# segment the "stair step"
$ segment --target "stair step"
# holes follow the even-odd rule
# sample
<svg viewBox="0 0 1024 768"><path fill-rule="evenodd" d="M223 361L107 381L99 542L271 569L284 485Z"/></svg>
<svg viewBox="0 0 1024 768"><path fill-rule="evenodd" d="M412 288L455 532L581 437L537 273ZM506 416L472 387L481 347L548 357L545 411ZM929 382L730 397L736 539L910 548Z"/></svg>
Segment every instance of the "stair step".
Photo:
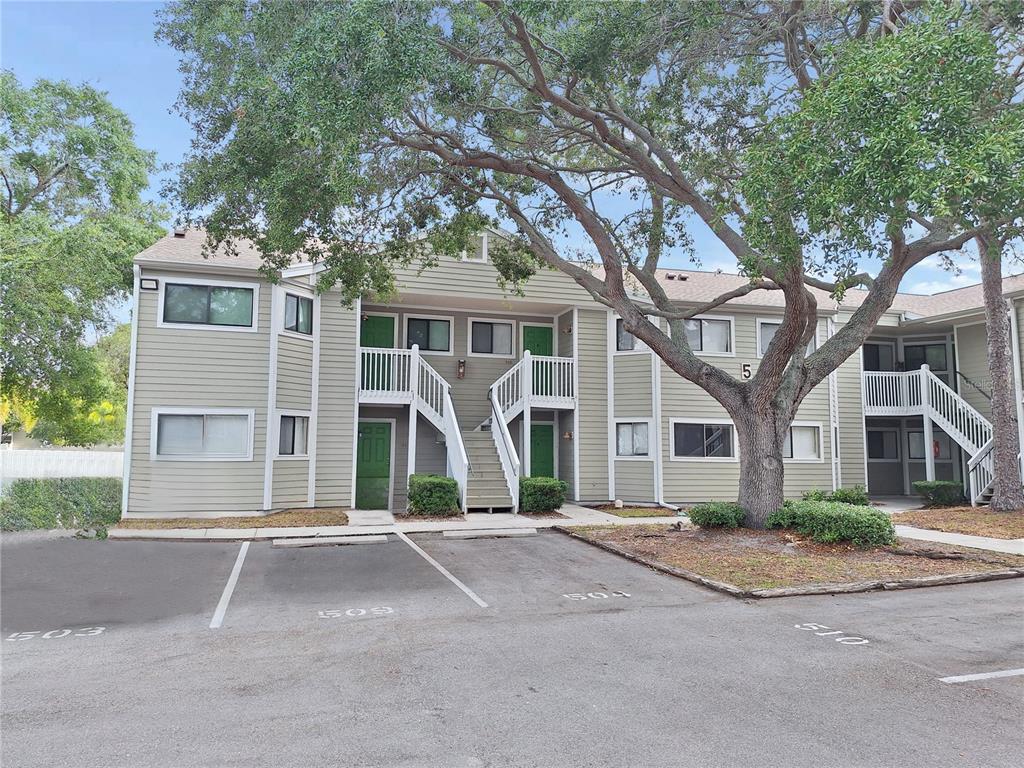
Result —
<svg viewBox="0 0 1024 768"><path fill-rule="evenodd" d="M467 507L507 507L511 506L511 497L506 494L504 495L469 495L467 499Z"/></svg>

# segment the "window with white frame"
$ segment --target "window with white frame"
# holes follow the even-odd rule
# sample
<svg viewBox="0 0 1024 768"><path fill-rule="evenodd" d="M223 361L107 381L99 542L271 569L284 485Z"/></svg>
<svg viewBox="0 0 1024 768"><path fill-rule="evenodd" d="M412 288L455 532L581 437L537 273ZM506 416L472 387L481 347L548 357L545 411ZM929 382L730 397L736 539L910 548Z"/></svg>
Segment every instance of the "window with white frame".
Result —
<svg viewBox="0 0 1024 768"><path fill-rule="evenodd" d="M198 411L193 413L183 412L156 412L155 417L155 456L159 458L213 460L219 459L236 460L251 458L251 413L245 412L223 413Z"/></svg>
<svg viewBox="0 0 1024 768"><path fill-rule="evenodd" d="M758 355L762 357L765 355L776 333L781 326L781 322L758 320ZM816 350L817 340L817 333L815 330L815 336L809 343L805 354L809 355Z"/></svg>
<svg viewBox="0 0 1024 768"><path fill-rule="evenodd" d="M645 421L640 422L620 422L616 424L616 456L621 457L649 457L649 423Z"/></svg>
<svg viewBox="0 0 1024 768"><path fill-rule="evenodd" d="M692 351L714 354L732 354L732 319L695 318L685 321L685 333Z"/></svg>
<svg viewBox="0 0 1024 768"><path fill-rule="evenodd" d="M948 434L935 431L933 435L933 443L932 450L934 459L940 461L949 461L952 457L952 446ZM924 431L907 431L908 447L908 459L913 460L926 460Z"/></svg>
<svg viewBox="0 0 1024 768"><path fill-rule="evenodd" d="M309 297L286 293L285 300L284 330L306 335L312 335L313 329L313 300Z"/></svg>
<svg viewBox="0 0 1024 768"><path fill-rule="evenodd" d="M792 425L784 441L783 456L786 459L809 461L815 461L821 459L821 427L816 425Z"/></svg>
<svg viewBox="0 0 1024 768"><path fill-rule="evenodd" d="M414 344L418 345L421 351L451 353L451 340L452 320L443 318L408 317L406 321L406 346L411 349Z"/></svg>
<svg viewBox="0 0 1024 768"><path fill-rule="evenodd" d="M673 422L673 458L686 459L707 459L730 460L735 458L734 428L732 424L724 423Z"/></svg>
<svg viewBox="0 0 1024 768"><path fill-rule="evenodd" d="M162 323L172 324L205 325L245 328L253 327L254 288L248 287L167 282L164 287Z"/></svg>
<svg viewBox="0 0 1024 768"><path fill-rule="evenodd" d="M513 354L514 323L509 321L494 321L470 320L470 353L477 355L492 355L509 356Z"/></svg>
<svg viewBox="0 0 1024 768"><path fill-rule="evenodd" d="M637 349L638 343L636 337L624 329L624 322L620 317L616 321L616 351L633 351Z"/></svg>
<svg viewBox="0 0 1024 768"><path fill-rule="evenodd" d="M278 456L308 456L308 435L309 417L297 415L282 415L280 419Z"/></svg>
<svg viewBox="0 0 1024 768"><path fill-rule="evenodd" d="M866 434L868 459L872 461L899 461L900 457L899 446L899 432L895 429L869 429Z"/></svg>

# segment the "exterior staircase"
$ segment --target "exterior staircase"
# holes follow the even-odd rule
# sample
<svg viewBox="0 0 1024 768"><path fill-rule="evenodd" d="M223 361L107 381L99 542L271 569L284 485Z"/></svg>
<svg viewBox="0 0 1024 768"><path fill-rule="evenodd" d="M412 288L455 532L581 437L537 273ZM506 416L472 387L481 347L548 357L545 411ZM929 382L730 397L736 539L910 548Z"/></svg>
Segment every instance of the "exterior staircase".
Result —
<svg viewBox="0 0 1024 768"><path fill-rule="evenodd" d="M467 479L466 506L468 510L485 511L511 511L514 505L493 436L490 431L478 430L465 432L462 436L469 462L469 471Z"/></svg>

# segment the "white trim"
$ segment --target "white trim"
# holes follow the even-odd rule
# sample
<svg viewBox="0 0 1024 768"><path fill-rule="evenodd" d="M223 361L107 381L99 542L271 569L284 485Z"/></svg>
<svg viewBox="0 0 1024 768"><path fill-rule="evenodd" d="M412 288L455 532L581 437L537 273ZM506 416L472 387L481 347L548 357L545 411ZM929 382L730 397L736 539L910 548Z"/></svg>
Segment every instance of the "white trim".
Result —
<svg viewBox="0 0 1024 768"><path fill-rule="evenodd" d="M518 321L510 319L499 319L469 316L466 318L467 324L466 353L467 357L478 357L495 359L518 360L519 354L516 346ZM477 353L472 351L472 331L474 322L493 325L500 324L511 325L510 344L510 353ZM554 334L552 334L552 344L554 344Z"/></svg>
<svg viewBox="0 0 1024 768"><path fill-rule="evenodd" d="M606 396L607 400L606 409L607 424L606 435L606 448L608 483L608 500L616 500L615 465L615 450L616 432L614 420L614 359L616 347L616 325L617 315L609 309L606 313Z"/></svg>
<svg viewBox="0 0 1024 768"><path fill-rule="evenodd" d="M903 456L904 452L902 444L903 440L902 419L901 421L901 427L881 426L867 426L865 430L865 452L866 462L871 463L903 463ZM868 454L866 435L870 432L893 432L898 436L896 441L898 453L897 457L892 459L884 458L870 458Z"/></svg>
<svg viewBox="0 0 1024 768"><path fill-rule="evenodd" d="M864 366L863 342L858 351L859 368L858 375L858 388L860 392L861 406L859 424L862 435L862 447L864 482L864 487L866 492L870 491L869 470L867 458L867 418L865 415L865 409Z"/></svg>
<svg viewBox="0 0 1024 768"><path fill-rule="evenodd" d="M472 313L476 315L506 319L510 317L523 318L540 318L543 325L543 320L552 318L547 312L553 311L559 308L567 307L553 317L558 317L576 308L567 302L552 302L536 300L536 304L549 304L544 310L531 312L510 310L494 311L472 307L466 308L455 306L451 306L447 303L443 306L434 305L403 303L398 299L397 303L385 304L370 304L374 306L406 312L410 310L425 311L429 312L434 311L455 311L461 313ZM367 313L386 314L375 310L367 310Z"/></svg>
<svg viewBox="0 0 1024 768"><path fill-rule="evenodd" d="M793 427L812 427L817 429L818 433L818 458L783 458L783 463L802 464L817 464L824 463L824 431L822 422L808 421L798 421L794 420L790 425L790 431L791 451L792 449L792 436L791 431Z"/></svg>
<svg viewBox="0 0 1024 768"><path fill-rule="evenodd" d="M173 329L238 332L258 332L259 328L260 294L260 282L236 281L187 277L168 276L162 275L148 275L148 277L157 277L160 281L156 322L156 327L164 329ZM224 287L233 288L244 288L253 290L252 313L252 326L241 326L164 322L164 309L165 295L168 282L175 284Z"/></svg>
<svg viewBox="0 0 1024 768"><path fill-rule="evenodd" d="M518 339L518 346L517 353L520 358L525 351L524 331L527 326L532 327L546 327L551 329L552 333L552 356L558 356L557 335L557 323L532 322L523 320L518 321L519 328ZM469 318L472 320L481 318Z"/></svg>
<svg viewBox="0 0 1024 768"><path fill-rule="evenodd" d="M277 429L275 411L276 407L278 368L278 334L271 332L269 344L267 398L265 440L263 504L264 509L272 509L273 465L273 453L270 446L276 446L277 438ZM278 316L278 308L281 292L277 290L271 290L271 328L273 329L275 320Z"/></svg>
<svg viewBox="0 0 1024 768"><path fill-rule="evenodd" d="M575 501L579 501L581 497L580 492L580 454L579 423L580 404L579 375L579 311L578 307L573 307L571 324L572 336L573 378L574 392L577 402L572 412L573 424L573 493Z"/></svg>
<svg viewBox="0 0 1024 768"><path fill-rule="evenodd" d="M685 418L669 418L670 461L694 463L739 463L740 447L734 422L728 418L693 417ZM725 424L732 426L733 430L732 442L734 451L734 455L730 457L684 457L676 456L674 450L674 428L676 424L704 425Z"/></svg>
<svg viewBox="0 0 1024 768"><path fill-rule="evenodd" d="M1011 340L1011 358L1013 362L1014 372L1013 380L1015 395L1016 409L1018 421L1018 432L1019 446L1024 448L1024 389L1022 389L1022 377L1019 323L1016 307L1016 299L1009 299L1009 305Z"/></svg>
<svg viewBox="0 0 1024 768"><path fill-rule="evenodd" d="M361 367L362 357L360 343L362 308L362 298L356 298L354 305L354 330L353 334L354 342L354 363L353 370L355 374L353 400L353 415L352 424L353 428L351 462L351 476L349 506L355 509L355 497L357 466L358 432L358 423L360 408L359 392L361 384ZM396 320L395 333L398 334L398 324Z"/></svg>
<svg viewBox="0 0 1024 768"><path fill-rule="evenodd" d="M275 441L273 448L273 459L276 461L308 461L311 444L310 437L310 427L312 420L312 410L303 409L281 408L277 408L275 415L275 419L277 423L278 440ZM283 455L279 453L280 421L282 416L303 417L307 418L307 452L304 454Z"/></svg>
<svg viewBox="0 0 1024 768"><path fill-rule="evenodd" d="M632 461L651 462L656 460L652 449L653 435L653 417L615 417L614 422L615 428L614 433L616 438L614 447L615 461ZM617 429L620 424L637 424L642 423L647 424L648 428L648 440L647 455L642 455L625 456L617 454Z"/></svg>
<svg viewBox="0 0 1024 768"><path fill-rule="evenodd" d="M247 462L253 460L254 446L255 408L234 408L195 406L156 406L151 408L150 451L150 461L171 462ZM246 416L248 420L247 453L243 455L221 456L165 455L157 454L158 423L160 415L192 415L196 416L227 415Z"/></svg>
<svg viewBox="0 0 1024 768"><path fill-rule="evenodd" d="M437 351L422 349L419 350L421 355L454 356L455 334L455 320L454 316L448 315L428 315L408 314L403 314L403 319L402 323L403 333L402 338L403 340L402 349L409 349L408 330L408 323L410 319L431 320L445 320L449 321L449 349L446 351Z"/></svg>
<svg viewBox="0 0 1024 768"><path fill-rule="evenodd" d="M131 466L133 459L133 434L135 387L137 356L138 330L138 319L140 311L140 288L141 268L136 263L133 267L133 305L131 321L130 354L127 394L122 489L122 516L127 514L128 510Z"/></svg>
<svg viewBox="0 0 1024 768"><path fill-rule="evenodd" d="M832 491L838 490L842 483L842 472L840 448L840 436L838 382L840 364L828 374L829 430L829 460L831 467ZM827 317L825 324L825 344L834 336L836 329L836 323L834 317Z"/></svg>
<svg viewBox="0 0 1024 768"><path fill-rule="evenodd" d="M692 351L697 357L736 357L736 339L735 335L736 327L735 316L731 315L709 314L701 314L687 319L692 320L721 320L728 321L730 325L730 352L722 352ZM685 334L685 322L683 328Z"/></svg>
<svg viewBox="0 0 1024 768"><path fill-rule="evenodd" d="M481 250L482 258L478 258L470 255L468 251L463 251L461 260L470 263L485 264L489 262L489 253L488 232L484 230L480 232L481 240Z"/></svg>
<svg viewBox="0 0 1024 768"><path fill-rule="evenodd" d="M651 374L652 388L652 407L654 430L654 442L655 450L654 454L655 496L655 502L664 506L664 483L662 414L661 394L662 390L661 371L661 358L655 354L651 354L652 370Z"/></svg>
<svg viewBox="0 0 1024 768"><path fill-rule="evenodd" d="M357 341L357 347L361 346L361 322L364 317L376 316L381 317L390 317L394 319L393 330L392 348L398 348L399 336L399 313L393 313L368 310L366 311L357 313L357 328L358 332Z"/></svg>
<svg viewBox="0 0 1024 768"><path fill-rule="evenodd" d="M316 294L311 290L290 284L274 285L274 291L282 293L279 316L275 316L273 326L276 332L285 336L313 343L315 336L319 335L319 327L316 321L315 305L317 300ZM284 328L287 306L286 297L288 293L296 296L313 300L314 305L311 319L312 329L311 334L306 334Z"/></svg>
<svg viewBox="0 0 1024 768"><path fill-rule="evenodd" d="M354 443L358 447L358 424L363 422L374 423L387 422L391 424L390 443L388 510L392 510L394 506L395 466L395 452L397 428L397 418L385 417L358 417L355 433L356 437ZM352 487L352 499L351 508L356 510L356 482L354 481ZM353 475L356 476L357 462L357 449L353 455Z"/></svg>
<svg viewBox="0 0 1024 768"><path fill-rule="evenodd" d="M307 486L307 502L310 507L315 507L315 494L317 431L319 400L319 386L321 343L320 325L321 319L321 298L319 294L314 294L314 300L313 315L315 320L311 380L311 414L308 426L308 442L307 451L309 462ZM359 401L357 392L355 400Z"/></svg>

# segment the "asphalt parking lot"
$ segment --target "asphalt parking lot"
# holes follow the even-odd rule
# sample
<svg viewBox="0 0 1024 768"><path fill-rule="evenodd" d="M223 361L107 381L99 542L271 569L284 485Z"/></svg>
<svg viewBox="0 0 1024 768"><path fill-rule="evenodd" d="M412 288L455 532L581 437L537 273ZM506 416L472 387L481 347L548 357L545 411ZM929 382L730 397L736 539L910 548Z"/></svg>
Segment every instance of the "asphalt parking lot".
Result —
<svg viewBox="0 0 1024 768"><path fill-rule="evenodd" d="M943 678L1024 668L1024 580L900 592L742 601L657 573L554 532L521 539L450 540L438 536L394 537L382 544L289 549L253 544L110 542L7 536L0 546L0 630L2 634L2 762L4 766L362 765L985 766L1018 765L1024 741L1024 675L943 683Z"/></svg>

